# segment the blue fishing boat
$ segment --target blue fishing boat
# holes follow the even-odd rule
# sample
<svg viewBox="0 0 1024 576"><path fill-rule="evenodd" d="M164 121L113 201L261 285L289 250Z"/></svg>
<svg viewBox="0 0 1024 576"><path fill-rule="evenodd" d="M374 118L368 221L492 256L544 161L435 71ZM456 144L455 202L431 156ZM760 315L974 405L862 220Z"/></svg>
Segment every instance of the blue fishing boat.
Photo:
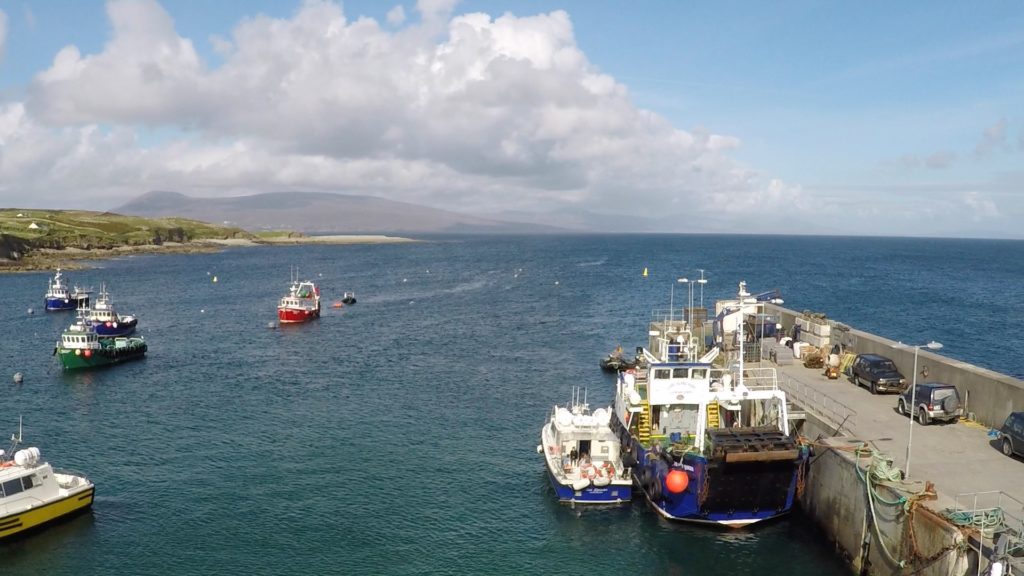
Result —
<svg viewBox="0 0 1024 576"><path fill-rule="evenodd" d="M83 307L87 307L89 303L89 291L78 287L70 288L63 277L60 268L57 268L56 272L53 278L49 280L48 289L45 295L45 309L48 311L75 310Z"/></svg>
<svg viewBox="0 0 1024 576"><path fill-rule="evenodd" d="M119 315L115 310L106 288L102 286L98 298L87 314L87 318L95 328L96 334L101 338L110 338L127 336L135 332L137 324L137 318L132 315Z"/></svg>
<svg viewBox="0 0 1024 576"><path fill-rule="evenodd" d="M637 463L633 470L634 480L651 506L666 519L740 527L789 513L801 490L809 452L790 432L785 391L779 389L774 368L743 368L743 334L738 338L739 352L735 363L722 368L712 362L721 351L717 347L698 359L700 340L685 320L651 322L648 347L643 349L639 367L620 373L617 383L612 427ZM728 308L741 319L734 324L742 331L744 314L753 313L760 304L745 292L745 283L740 283L740 297Z"/></svg>
<svg viewBox="0 0 1024 576"><path fill-rule="evenodd" d="M537 451L544 455L549 480L560 502L579 504L617 504L631 500L632 486L628 455L624 463L619 437L610 428L611 408L599 408L591 412L578 387L574 390L572 403L564 407L555 406L548 420L541 430L541 444L537 446Z"/></svg>

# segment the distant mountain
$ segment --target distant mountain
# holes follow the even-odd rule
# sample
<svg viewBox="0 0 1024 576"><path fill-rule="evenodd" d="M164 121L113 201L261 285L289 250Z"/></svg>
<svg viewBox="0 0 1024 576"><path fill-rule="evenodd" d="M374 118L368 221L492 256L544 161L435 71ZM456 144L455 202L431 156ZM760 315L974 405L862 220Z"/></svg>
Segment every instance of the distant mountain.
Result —
<svg viewBox="0 0 1024 576"><path fill-rule="evenodd" d="M220 224L226 223L252 231L263 230L289 230L314 233L461 233L553 233L567 231L553 226L517 222L510 222L455 213L409 203L392 201L368 196L305 192L281 192L222 198L198 198L174 192L154 191L143 195L111 211L122 214L150 217L182 217Z"/></svg>

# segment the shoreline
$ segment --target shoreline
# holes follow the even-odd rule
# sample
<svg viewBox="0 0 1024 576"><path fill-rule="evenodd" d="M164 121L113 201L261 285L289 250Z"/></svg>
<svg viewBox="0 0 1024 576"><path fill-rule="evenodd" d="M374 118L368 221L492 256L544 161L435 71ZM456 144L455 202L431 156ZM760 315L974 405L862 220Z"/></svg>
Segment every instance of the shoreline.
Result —
<svg viewBox="0 0 1024 576"><path fill-rule="evenodd" d="M90 268L83 261L110 259L131 255L209 253L220 252L227 248L242 247L319 244L343 245L407 243L420 242L415 239L377 235L332 235L328 236L303 236L295 237L207 239L186 243L166 242L160 245L150 244L145 245L119 246L112 248L84 249L71 247L59 250L53 249L40 249L32 251L26 258L16 261L0 260L0 274L26 272L51 271L59 265L63 270L78 270Z"/></svg>

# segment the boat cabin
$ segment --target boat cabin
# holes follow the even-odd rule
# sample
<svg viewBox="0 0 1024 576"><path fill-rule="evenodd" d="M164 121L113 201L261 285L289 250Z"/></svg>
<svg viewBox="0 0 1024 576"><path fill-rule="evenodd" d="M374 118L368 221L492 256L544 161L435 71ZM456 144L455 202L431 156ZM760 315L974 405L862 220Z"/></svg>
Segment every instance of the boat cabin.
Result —
<svg viewBox="0 0 1024 576"><path fill-rule="evenodd" d="M91 326L87 326L83 323L77 323L70 326L61 336L61 347L65 349L96 349L101 347L98 335Z"/></svg>

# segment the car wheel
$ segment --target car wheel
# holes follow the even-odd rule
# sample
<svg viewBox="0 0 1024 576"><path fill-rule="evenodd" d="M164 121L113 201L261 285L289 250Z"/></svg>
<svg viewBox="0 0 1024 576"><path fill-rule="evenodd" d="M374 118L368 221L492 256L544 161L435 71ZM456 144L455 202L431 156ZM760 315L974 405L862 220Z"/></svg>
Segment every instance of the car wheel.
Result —
<svg viewBox="0 0 1024 576"><path fill-rule="evenodd" d="M878 393L877 387L875 382L871 381L869 384L870 393L874 395Z"/></svg>
<svg viewBox="0 0 1024 576"><path fill-rule="evenodd" d="M918 415L918 422L922 425L928 425L930 420L926 410L924 408L920 408Z"/></svg>
<svg viewBox="0 0 1024 576"><path fill-rule="evenodd" d="M901 397L898 401L897 406L897 410L900 415L906 415L907 411L904 402L902 398Z"/></svg>
<svg viewBox="0 0 1024 576"><path fill-rule="evenodd" d="M956 424L959 422L960 418L960 416L956 416L950 420L950 423L955 424Z"/></svg>
<svg viewBox="0 0 1024 576"><path fill-rule="evenodd" d="M1013 451L1011 441L1005 437L1002 442L1002 452L1008 456L1012 456Z"/></svg>

